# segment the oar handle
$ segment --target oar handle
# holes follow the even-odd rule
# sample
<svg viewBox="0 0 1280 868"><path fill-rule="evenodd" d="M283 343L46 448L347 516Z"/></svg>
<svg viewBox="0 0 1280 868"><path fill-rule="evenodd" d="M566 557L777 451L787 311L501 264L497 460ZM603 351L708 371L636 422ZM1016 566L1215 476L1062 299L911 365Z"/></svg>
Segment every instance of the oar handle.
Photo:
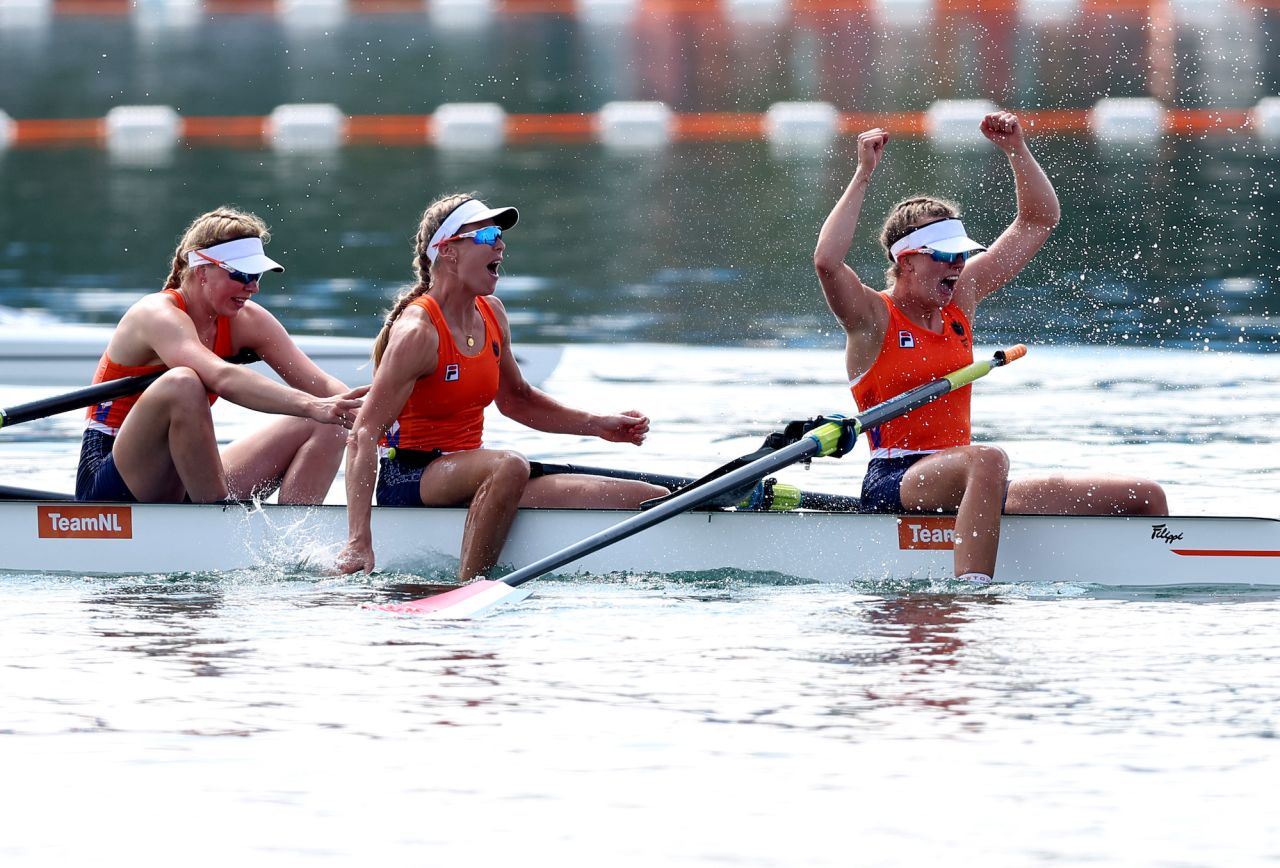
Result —
<svg viewBox="0 0 1280 868"><path fill-rule="evenodd" d="M0 410L0 428L51 416L141 392L162 375L165 370L152 373L121 378L92 385L61 395L34 401ZM261 360L254 351L245 350L224 360L233 364L249 364Z"/></svg>

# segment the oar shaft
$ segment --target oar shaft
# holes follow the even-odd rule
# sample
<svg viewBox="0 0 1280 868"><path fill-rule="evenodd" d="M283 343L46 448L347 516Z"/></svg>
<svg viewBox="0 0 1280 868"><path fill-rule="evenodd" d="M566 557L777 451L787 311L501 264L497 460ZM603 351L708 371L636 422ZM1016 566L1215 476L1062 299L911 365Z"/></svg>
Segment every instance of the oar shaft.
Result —
<svg viewBox="0 0 1280 868"><path fill-rule="evenodd" d="M820 425L798 441L728 473L661 502L649 509L515 571L501 579L502 583L515 587L614 543L627 538L674 515L691 509L741 485L751 483L810 456L835 454L851 428L855 437L867 430L909 412L958 388L968 385L993 369L1025 354L1026 348L1020 345L1005 351L997 352L992 359L972 363L964 368L877 405L857 417Z"/></svg>
<svg viewBox="0 0 1280 868"><path fill-rule="evenodd" d="M790 465L820 451L821 446L814 437L806 437L799 441L703 485L665 501L649 509L515 571L499 580L513 587L517 586L639 532L676 514L693 508L737 486L757 480L774 471Z"/></svg>
<svg viewBox="0 0 1280 868"><path fill-rule="evenodd" d="M61 395L34 401L0 410L0 428L55 415L141 392L162 375L165 371L121 378L92 385ZM244 351L224 360L234 364L248 364L260 360L257 354L250 351Z"/></svg>

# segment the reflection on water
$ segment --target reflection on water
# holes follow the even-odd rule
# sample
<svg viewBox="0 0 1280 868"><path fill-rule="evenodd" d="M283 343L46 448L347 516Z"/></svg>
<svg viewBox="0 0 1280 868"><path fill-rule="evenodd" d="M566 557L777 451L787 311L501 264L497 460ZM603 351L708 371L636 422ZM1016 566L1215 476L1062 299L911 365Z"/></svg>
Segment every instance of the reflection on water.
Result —
<svg viewBox="0 0 1280 868"><path fill-rule="evenodd" d="M0 107L15 117L98 117L113 105L168 104L198 115L263 115L284 102L333 102L350 114L394 114L428 112L441 102L500 102L511 112L592 112L610 100L659 99L682 111L760 111L779 100L823 99L846 111L920 110L939 97L982 97L1027 108L1087 107L1101 96L1156 95L1177 106L1246 106L1278 90L1280 55L1271 47L1280 19L1274 7L1233 2L1066 4L949 3L946 16L916 15L880 4L791 3L791 13L772 20L748 20L731 7L751 4L645 2L631 21L603 21L588 15L528 14L536 8L513 3L500 14L467 23L466 13L446 19L405 8L323 18L315 7L277 16L262 4L238 14L226 3L192 15L166 15L153 4L135 15L66 15L0 19Z"/></svg>
<svg viewBox="0 0 1280 868"><path fill-rule="evenodd" d="M810 263L817 229L856 164L853 142L845 136L827 154L775 154L759 140L678 144L657 152L619 153L582 143L518 145L483 154L364 144L325 154L281 154L229 138L223 147L182 147L160 159L131 164L94 147L0 151L0 304L50 311L66 319L108 321L162 280L175 237L194 214L228 200L265 215L274 228L273 252L290 270L266 282L263 299L291 328L310 333L373 334L390 297L411 278L408 240L422 207L442 190L471 190L521 207L525 219L510 241L505 287L523 288L511 307L517 340L568 342L640 341L724 345L836 346L840 340L818 292ZM859 11L801 3L776 20L748 22L716 5L645 3L635 20L621 23L515 5L478 27L456 27L402 7L336 17L315 28L255 6L231 15L222 7L194 17L53 15L37 27L0 26L0 107L14 117L100 117L114 105L170 103L183 114L207 117L261 115L287 102L334 102L347 114L421 114L444 102L493 101L511 112L593 112L612 99L661 99L681 111L761 111L776 101L824 99L843 110L879 113L922 109L940 97L982 97L1025 109L1084 108L1104 96L1156 94L1173 107L1246 107L1279 88L1280 52L1271 51L1280 12L1225 2L1203 15L1202 4L1119 4L1060 18L1002 4L955 9L919 25L899 26L871 4ZM1197 138L1172 138L1153 148L1111 147L1055 133L1035 134L1033 146L1058 187L1066 215L1056 236L1013 286L983 307L987 339L1273 349L1280 241L1267 228L1277 216L1279 151L1265 150L1251 130L1231 130ZM880 166L850 262L877 284L885 263L873 240L880 216L900 197L928 191L960 200L977 238L993 239L1013 215L1008 165L995 149L947 153L919 140L899 139Z"/></svg>
<svg viewBox="0 0 1280 868"><path fill-rule="evenodd" d="M272 252L289 270L264 282L262 301L299 332L372 335L390 299L410 278L409 236L425 203L441 190L481 190L489 200L518 204L525 219L511 237L506 265L516 341L578 342L639 341L717 345L838 346L839 337L812 275L811 255L818 228L855 163L852 142L843 139L829 156L803 160L778 158L761 142L685 144L655 155L628 158L591 145L510 149L474 161L427 149L354 147L332 155L304 157L256 150L181 150L170 167L121 168L99 151L11 151L0 155L0 299L5 305L49 311L65 319L107 322L163 280L176 235L196 213L227 200L261 213L273 227ZM1100 154L1070 138L1043 135L1033 143L1063 198L1064 219L1053 239L1015 283L983 306L983 337L996 343L1019 340L1274 349L1280 241L1267 229L1279 210L1280 190L1274 182L1280 156L1243 141L1226 150L1219 139L1169 141L1154 153L1116 157ZM868 197L866 222L849 260L865 279L878 284L885 262L873 239L881 216L900 197L927 190L959 200L975 237L992 239L1011 218L1012 182L998 152L940 153L921 140L894 141Z"/></svg>

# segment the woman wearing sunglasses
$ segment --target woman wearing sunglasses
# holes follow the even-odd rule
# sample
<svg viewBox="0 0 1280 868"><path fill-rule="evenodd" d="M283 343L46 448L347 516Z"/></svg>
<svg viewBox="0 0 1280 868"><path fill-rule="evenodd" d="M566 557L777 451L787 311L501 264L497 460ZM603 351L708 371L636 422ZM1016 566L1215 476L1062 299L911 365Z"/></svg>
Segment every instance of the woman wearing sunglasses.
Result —
<svg viewBox="0 0 1280 868"><path fill-rule="evenodd" d="M526 382L513 355L507 312L495 293L506 248L503 233L517 224L518 212L510 207L491 209L468 194L441 197L424 211L415 239L414 266L417 282L397 300L374 344L375 372L371 389L348 441L346 477L350 539L337 560L341 572L370 571L375 564L370 515L375 489L379 505L412 506L469 506L460 555L459 578L465 581L486 574L497 561L519 506L553 507L635 508L643 501L666 493L666 489L641 482L572 474L543 475L521 453L482 447L484 409L494 401L501 413L529 427L548 432L596 436L612 442L643 443L650 424L646 416L634 411L600 416L563 405Z"/></svg>
<svg viewBox="0 0 1280 868"><path fill-rule="evenodd" d="M896 203L879 236L891 264L886 274L888 289L880 293L865 285L845 261L858 223L865 194L890 135L876 128L858 136L858 165L853 178L821 229L813 261L827 302L846 334L846 367L855 401L863 410L908 389L935 379L973 362L971 323L978 303L1014 278L1045 242L1060 219L1059 203L1050 181L1029 150L1017 116L999 110L981 121L981 133L1007 155L1014 177L1017 212L1013 223L987 248L968 237L954 203L926 195ZM955 511L955 569L957 577L977 583L989 582L994 573L1002 513L1165 515L1166 497L1158 483L1136 478L1051 478L1008 481L1009 460L1003 449L970 443L970 389L961 389L870 432L871 459L862 490L864 508L885 513Z"/></svg>
<svg viewBox="0 0 1280 868"><path fill-rule="evenodd" d="M257 216L224 207L197 217L182 236L163 290L140 299L121 318L98 366L93 383L164 371L144 392L89 407L76 484L76 499L97 501L208 502L270 495L278 487L280 503L319 503L325 498L341 460L346 428L352 424L366 388L352 390L320 369L299 349L276 318L251 299L258 293L261 273L284 269L264 254L263 243L270 237L265 224ZM250 409L286 416L219 452L210 407L218 396ZM289 386L222 359L244 350L253 351L279 374Z"/></svg>

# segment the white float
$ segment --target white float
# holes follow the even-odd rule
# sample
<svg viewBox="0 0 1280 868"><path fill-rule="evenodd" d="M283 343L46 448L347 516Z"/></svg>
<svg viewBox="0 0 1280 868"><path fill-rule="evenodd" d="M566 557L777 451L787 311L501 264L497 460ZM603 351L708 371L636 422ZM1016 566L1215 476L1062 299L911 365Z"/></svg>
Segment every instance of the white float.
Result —
<svg viewBox="0 0 1280 868"><path fill-rule="evenodd" d="M170 151L176 146L181 135L181 118L173 107L162 105L146 106L119 106L110 110L105 117L106 145L109 151L120 154L139 151L155 154Z"/></svg>
<svg viewBox="0 0 1280 868"><path fill-rule="evenodd" d="M618 101L605 104L597 114L597 124L600 140L607 147L622 149L644 149L661 148L669 143L674 132L675 116L669 106L659 101Z"/></svg>
<svg viewBox="0 0 1280 868"><path fill-rule="evenodd" d="M1257 132L1258 138L1267 145L1275 146L1280 144L1280 97L1267 97L1260 100L1252 110L1252 122Z"/></svg>
<svg viewBox="0 0 1280 868"><path fill-rule="evenodd" d="M1099 99L1089 112L1089 129L1101 145L1118 145L1147 146L1154 145L1163 136L1165 124L1165 110L1158 100L1148 97L1115 97Z"/></svg>
<svg viewBox="0 0 1280 868"><path fill-rule="evenodd" d="M578 17L585 23L589 25L623 25L631 23L635 19L639 5L638 0L577 0L576 8Z"/></svg>
<svg viewBox="0 0 1280 868"><path fill-rule="evenodd" d="M998 106L986 99L937 100L925 111L925 125L926 135L935 146L946 149L960 149L985 145L987 141L980 128L985 115L998 110Z"/></svg>
<svg viewBox="0 0 1280 868"><path fill-rule="evenodd" d="M267 136L274 147L280 150L334 150L344 143L346 127L346 116L334 104L284 104L273 110L268 119L266 129Z"/></svg>
<svg viewBox="0 0 1280 868"><path fill-rule="evenodd" d="M446 103L438 107L432 115L432 138L437 147L450 150L493 149L499 148L505 143L506 129L506 111L497 103Z"/></svg>
<svg viewBox="0 0 1280 868"><path fill-rule="evenodd" d="M840 115L836 108L828 102L781 102L771 105L765 115L765 134L772 147L785 151L803 150L808 151L824 150L833 143L839 132Z"/></svg>

